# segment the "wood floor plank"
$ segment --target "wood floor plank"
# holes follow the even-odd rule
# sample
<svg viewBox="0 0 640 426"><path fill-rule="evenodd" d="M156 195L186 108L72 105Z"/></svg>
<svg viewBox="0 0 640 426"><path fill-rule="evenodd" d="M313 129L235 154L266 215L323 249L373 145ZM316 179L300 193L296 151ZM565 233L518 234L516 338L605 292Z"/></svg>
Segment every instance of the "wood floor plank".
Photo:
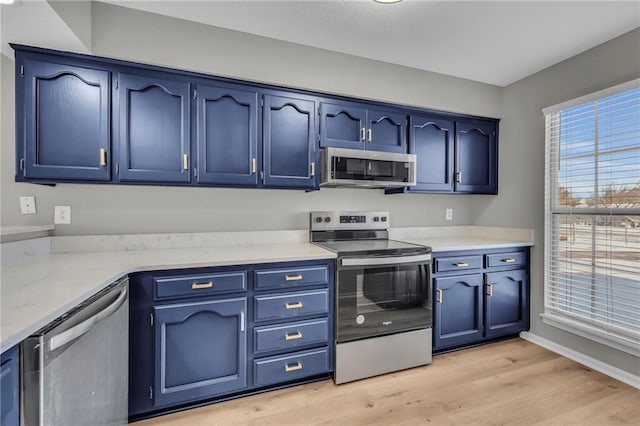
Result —
<svg viewBox="0 0 640 426"><path fill-rule="evenodd" d="M135 423L140 426L165 425L187 426L278 425L414 425L418 424L457 425L590 425L640 424L640 391L574 362L521 339L510 340L434 357L434 364L336 386L329 380L238 399Z"/></svg>

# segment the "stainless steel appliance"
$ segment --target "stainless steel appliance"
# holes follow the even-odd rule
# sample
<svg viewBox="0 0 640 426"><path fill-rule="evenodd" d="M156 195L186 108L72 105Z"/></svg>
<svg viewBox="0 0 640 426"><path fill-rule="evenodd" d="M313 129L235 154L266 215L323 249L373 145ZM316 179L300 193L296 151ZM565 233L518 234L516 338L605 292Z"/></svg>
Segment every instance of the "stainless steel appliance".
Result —
<svg viewBox="0 0 640 426"><path fill-rule="evenodd" d="M330 147L321 151L321 186L328 187L338 187L342 186L351 187L386 188L416 186L416 155L337 148Z"/></svg>
<svg viewBox="0 0 640 426"><path fill-rule="evenodd" d="M124 279L110 286L27 339L21 345L22 360L21 364L22 396L21 400L22 426L42 425L60 426L85 425L125 425L128 419L128 280Z"/></svg>
<svg viewBox="0 0 640 426"><path fill-rule="evenodd" d="M336 282L336 337L335 382L338 384L430 363L432 359L432 298L430 273L431 265L431 249L425 246L400 242L388 239L389 217L388 212L312 212L310 216L310 238L312 242L337 253Z"/></svg>

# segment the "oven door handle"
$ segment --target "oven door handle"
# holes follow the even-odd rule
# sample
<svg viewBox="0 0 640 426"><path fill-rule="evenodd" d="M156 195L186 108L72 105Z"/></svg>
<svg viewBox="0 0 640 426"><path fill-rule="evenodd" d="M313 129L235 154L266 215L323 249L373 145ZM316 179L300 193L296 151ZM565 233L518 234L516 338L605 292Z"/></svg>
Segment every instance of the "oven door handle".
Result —
<svg viewBox="0 0 640 426"><path fill-rule="evenodd" d="M400 256L376 257L348 258L341 259L341 266L365 266L388 265L392 266L394 265L401 264L427 262L431 261L432 257L431 254L424 254L422 255Z"/></svg>

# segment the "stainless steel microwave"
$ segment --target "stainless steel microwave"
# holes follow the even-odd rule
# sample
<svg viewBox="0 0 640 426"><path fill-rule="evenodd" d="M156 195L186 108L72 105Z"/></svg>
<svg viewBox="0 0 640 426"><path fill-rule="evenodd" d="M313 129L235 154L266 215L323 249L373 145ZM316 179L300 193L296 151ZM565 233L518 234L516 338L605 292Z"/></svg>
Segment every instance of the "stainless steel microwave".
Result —
<svg viewBox="0 0 640 426"><path fill-rule="evenodd" d="M325 148L321 154L321 187L355 187L378 188L406 187L416 185L416 156L412 154L406 154L372 151L338 148Z"/></svg>

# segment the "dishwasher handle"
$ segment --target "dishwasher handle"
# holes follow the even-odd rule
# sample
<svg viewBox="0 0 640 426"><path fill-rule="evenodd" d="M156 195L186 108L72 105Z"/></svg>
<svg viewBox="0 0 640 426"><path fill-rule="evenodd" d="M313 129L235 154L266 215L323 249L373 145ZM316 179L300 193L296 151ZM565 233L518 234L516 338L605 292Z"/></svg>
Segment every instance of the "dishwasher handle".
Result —
<svg viewBox="0 0 640 426"><path fill-rule="evenodd" d="M49 345L49 350L52 351L64 346L87 333L101 321L105 319L117 311L123 304L127 296L127 288L124 287L115 301L103 310L93 316L73 327L61 333L50 338Z"/></svg>

